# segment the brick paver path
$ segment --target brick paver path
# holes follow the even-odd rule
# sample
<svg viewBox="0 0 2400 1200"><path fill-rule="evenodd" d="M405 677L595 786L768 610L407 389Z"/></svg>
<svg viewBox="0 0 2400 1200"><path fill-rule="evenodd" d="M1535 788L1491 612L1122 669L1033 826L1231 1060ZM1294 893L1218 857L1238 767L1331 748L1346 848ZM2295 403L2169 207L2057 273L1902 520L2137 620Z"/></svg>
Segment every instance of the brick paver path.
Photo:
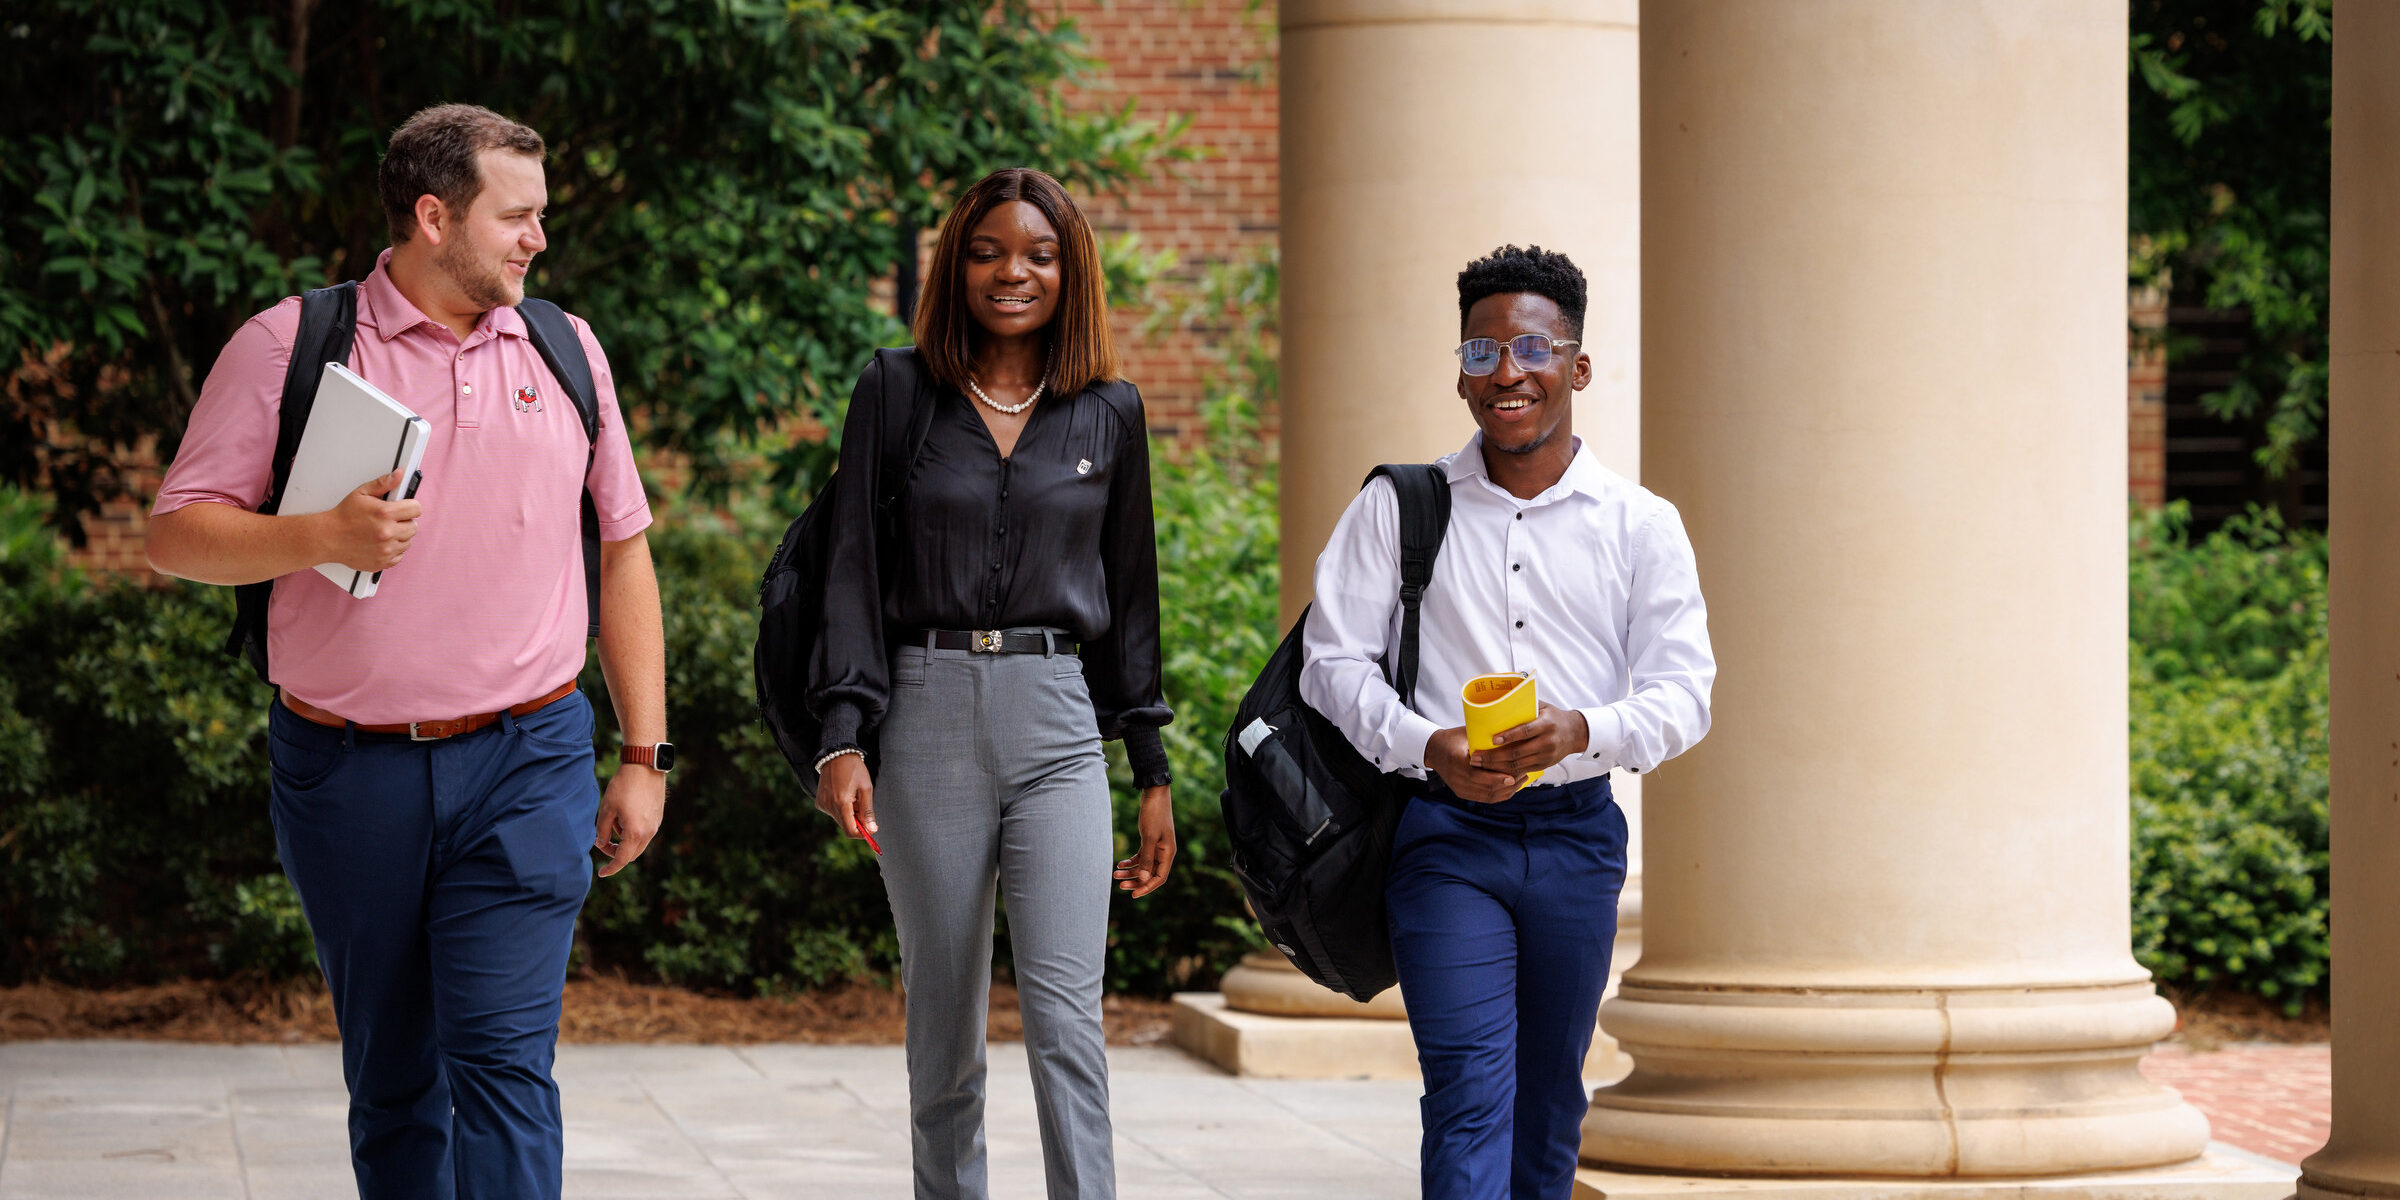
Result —
<svg viewBox="0 0 2400 1200"><path fill-rule="evenodd" d="M2194 1051L2173 1045L2153 1053L2141 1064L2146 1077L2175 1089L2210 1118L2213 1139L2283 1162L2296 1164L2323 1145L2330 1133L2330 1048L2326 1045L2233 1044L2211 1051Z"/></svg>

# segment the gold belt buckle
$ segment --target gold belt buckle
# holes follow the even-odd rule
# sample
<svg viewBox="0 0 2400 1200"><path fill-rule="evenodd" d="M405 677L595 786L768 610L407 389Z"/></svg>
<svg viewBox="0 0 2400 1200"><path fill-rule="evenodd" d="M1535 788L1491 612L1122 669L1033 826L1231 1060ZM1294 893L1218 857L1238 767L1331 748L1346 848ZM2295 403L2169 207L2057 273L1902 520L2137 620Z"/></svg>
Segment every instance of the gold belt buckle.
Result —
<svg viewBox="0 0 2400 1200"><path fill-rule="evenodd" d="M978 652L996 654L1002 652L1003 632L998 630L978 630L973 633L973 649Z"/></svg>

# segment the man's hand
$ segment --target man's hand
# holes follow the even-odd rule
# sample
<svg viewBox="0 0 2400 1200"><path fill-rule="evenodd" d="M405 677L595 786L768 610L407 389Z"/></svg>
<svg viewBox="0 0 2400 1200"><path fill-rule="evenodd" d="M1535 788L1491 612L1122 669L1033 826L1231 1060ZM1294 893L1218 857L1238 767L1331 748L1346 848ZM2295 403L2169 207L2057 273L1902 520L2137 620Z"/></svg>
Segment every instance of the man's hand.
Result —
<svg viewBox="0 0 2400 1200"><path fill-rule="evenodd" d="M371 572L389 569L400 562L417 530L416 521L423 511L421 503L413 499L390 501L382 499L401 484L401 471L396 471L358 487L333 509L317 514L324 561L332 561L355 570Z"/></svg>
<svg viewBox="0 0 2400 1200"><path fill-rule="evenodd" d="M1144 789L1141 794L1137 820L1138 848L1133 856L1116 864L1114 875L1120 889L1130 892L1132 898L1139 899L1153 892L1167 880L1177 850L1169 787L1161 785Z"/></svg>
<svg viewBox="0 0 2400 1200"><path fill-rule="evenodd" d="M623 764L611 780L599 810L594 846L610 860L599 867L598 876L611 876L638 858L656 835L662 822L666 791L664 774L646 766Z"/></svg>
<svg viewBox="0 0 2400 1200"><path fill-rule="evenodd" d="M1554 766L1588 747L1590 731L1580 710L1561 709L1542 702L1533 721L1496 734L1493 749L1473 752L1470 760L1475 766L1518 777Z"/></svg>
<svg viewBox="0 0 2400 1200"><path fill-rule="evenodd" d="M1548 769L1588 746L1588 729L1580 711L1539 704L1535 720L1497 734L1492 750L1471 751L1463 726L1439 730L1429 740L1426 752L1427 764L1457 796L1478 803L1498 803L1515 795L1527 773Z"/></svg>
<svg viewBox="0 0 2400 1200"><path fill-rule="evenodd" d="M873 785L863 758L856 754L842 754L828 761L823 768L816 794L816 804L819 809L835 819L845 835L854 838L863 838L866 832L881 832L873 816Z"/></svg>
<svg viewBox="0 0 2400 1200"><path fill-rule="evenodd" d="M1473 802L1491 804L1506 800L1515 794L1520 782L1515 775L1475 765L1464 726L1438 730L1429 740L1426 751L1426 763L1457 796Z"/></svg>

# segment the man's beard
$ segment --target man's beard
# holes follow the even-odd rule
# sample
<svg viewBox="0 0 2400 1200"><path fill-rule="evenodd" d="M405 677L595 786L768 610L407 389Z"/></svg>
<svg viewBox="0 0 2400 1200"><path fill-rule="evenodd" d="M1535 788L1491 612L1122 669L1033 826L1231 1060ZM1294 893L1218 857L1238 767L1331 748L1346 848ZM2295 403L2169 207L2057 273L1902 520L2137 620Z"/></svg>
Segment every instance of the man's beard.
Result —
<svg viewBox="0 0 2400 1200"><path fill-rule="evenodd" d="M517 303L522 297L521 285L507 278L501 268L487 268L477 260L461 238L449 242L439 248L435 263L461 290L470 302L485 311Z"/></svg>
<svg viewBox="0 0 2400 1200"><path fill-rule="evenodd" d="M1518 455L1528 455L1538 452L1556 437L1564 421L1553 424L1538 436L1525 444L1512 446L1497 444L1487 437L1484 442L1490 448L1505 454Z"/></svg>

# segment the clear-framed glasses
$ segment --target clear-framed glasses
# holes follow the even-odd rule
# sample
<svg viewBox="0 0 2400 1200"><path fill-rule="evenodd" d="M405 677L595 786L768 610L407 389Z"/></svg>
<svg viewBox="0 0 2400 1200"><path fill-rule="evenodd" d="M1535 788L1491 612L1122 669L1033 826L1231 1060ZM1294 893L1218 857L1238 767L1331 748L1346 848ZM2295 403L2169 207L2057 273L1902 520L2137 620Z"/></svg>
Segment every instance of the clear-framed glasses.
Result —
<svg viewBox="0 0 2400 1200"><path fill-rule="evenodd" d="M1523 334L1503 342L1490 338L1471 338L1460 344L1455 351L1461 361L1461 371L1470 376L1487 376L1497 370L1503 348L1513 356L1519 368L1528 371L1540 371L1550 366L1557 348L1578 345L1573 339L1555 341L1542 334Z"/></svg>

